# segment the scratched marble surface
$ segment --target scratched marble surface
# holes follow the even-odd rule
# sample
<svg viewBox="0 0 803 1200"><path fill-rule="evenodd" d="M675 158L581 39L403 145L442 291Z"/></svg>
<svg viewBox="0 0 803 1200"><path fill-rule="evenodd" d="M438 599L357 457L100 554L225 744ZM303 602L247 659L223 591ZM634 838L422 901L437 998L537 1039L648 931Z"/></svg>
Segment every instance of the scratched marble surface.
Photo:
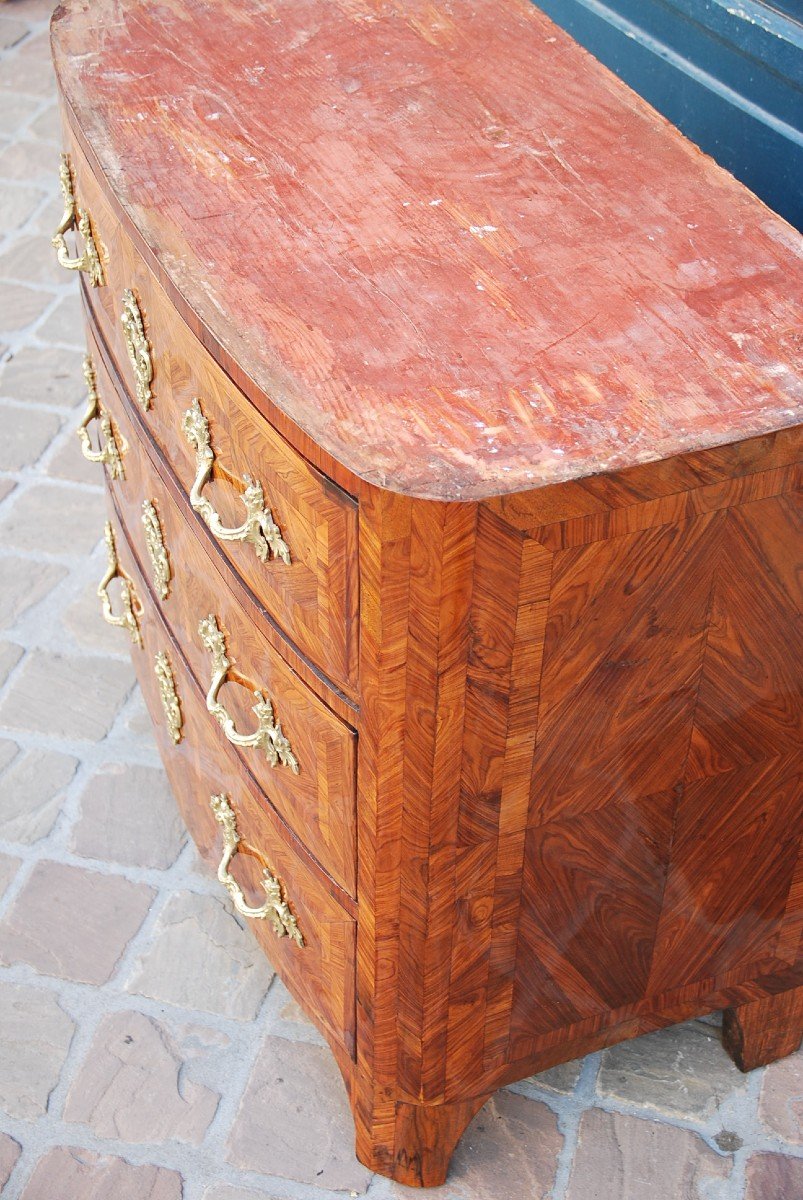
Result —
<svg viewBox="0 0 803 1200"><path fill-rule="evenodd" d="M77 54L78 69L64 70L65 89L102 167L174 284L218 344L298 427L357 475L400 492L458 500L540 486L729 442L800 422L803 411L803 240L525 0L239 0L209 0L200 15L179 0L141 0L131 20L120 20L119 0L68 0L56 29L56 63Z"/></svg>

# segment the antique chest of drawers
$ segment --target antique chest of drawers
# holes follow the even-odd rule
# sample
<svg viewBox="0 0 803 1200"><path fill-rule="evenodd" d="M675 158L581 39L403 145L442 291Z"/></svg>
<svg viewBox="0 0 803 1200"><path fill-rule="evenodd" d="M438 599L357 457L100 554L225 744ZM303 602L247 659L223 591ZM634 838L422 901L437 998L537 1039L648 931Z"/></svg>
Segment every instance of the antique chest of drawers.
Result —
<svg viewBox="0 0 803 1200"><path fill-rule="evenodd" d="M725 1008L725 1043L745 1070L794 1050L803 1032L803 799L801 786L800 451L803 404L803 252L801 238L523 0L235 0L67 1L54 14L53 46L64 111L64 214L53 240L61 263L80 274L87 329L87 410L78 435L107 478L107 569L98 591L104 612L128 641L169 777L188 827L284 980L327 1037L349 1091L361 1160L404 1183L438 1184L467 1121L499 1086L591 1050L697 1014Z"/></svg>

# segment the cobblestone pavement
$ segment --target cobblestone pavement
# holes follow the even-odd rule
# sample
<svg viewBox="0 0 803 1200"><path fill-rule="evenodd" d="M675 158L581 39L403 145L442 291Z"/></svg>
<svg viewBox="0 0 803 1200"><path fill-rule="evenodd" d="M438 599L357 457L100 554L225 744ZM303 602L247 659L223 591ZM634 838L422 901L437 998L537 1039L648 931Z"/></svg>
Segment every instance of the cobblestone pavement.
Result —
<svg viewBox="0 0 803 1200"><path fill-rule="evenodd" d="M103 567L100 471L81 460L73 430L82 405L82 338L75 283L56 270L48 237L60 214L56 182L59 134L46 31L52 0L13 0L0 6L0 772L0 1190L5 1200L324 1200L340 1195L399 1200L409 1192L367 1172L353 1157L351 1120L331 1054L275 977L186 840L165 783L120 632L101 624L94 589ZM458 1149L449 1183L432 1195L467 1200L798 1200L803 1196L803 1055L742 1077L721 1049L714 1023L692 1022L598 1053L501 1092L480 1112Z"/></svg>

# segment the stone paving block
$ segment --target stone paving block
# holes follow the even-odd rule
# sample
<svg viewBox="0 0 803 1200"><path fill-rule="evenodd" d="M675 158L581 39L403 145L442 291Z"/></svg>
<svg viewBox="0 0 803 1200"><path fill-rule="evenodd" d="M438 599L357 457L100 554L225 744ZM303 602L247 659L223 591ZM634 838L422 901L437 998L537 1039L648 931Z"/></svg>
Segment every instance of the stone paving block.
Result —
<svg viewBox="0 0 803 1200"><path fill-rule="evenodd" d="M42 69L44 56L48 48L46 35L39 34L29 38L18 46L16 52L8 56L0 65L0 92L14 92L43 97L50 94L53 88L52 71Z"/></svg>
<svg viewBox="0 0 803 1200"><path fill-rule="evenodd" d="M187 846L184 857L184 863L187 869L200 879L209 881L216 879L216 866L202 857L192 839L188 839Z"/></svg>
<svg viewBox="0 0 803 1200"><path fill-rule="evenodd" d="M69 295L62 300L37 329L37 337L43 340L66 344L75 347L82 347L85 343L85 328L77 295Z"/></svg>
<svg viewBox="0 0 803 1200"><path fill-rule="evenodd" d="M0 503L13 491L16 485L15 481L8 479L0 479ZM0 353L2 353L2 349L0 346Z"/></svg>
<svg viewBox="0 0 803 1200"><path fill-rule="evenodd" d="M203 1200L282 1200L272 1193L267 1193L263 1191L258 1192L226 1184L214 1184L203 1193Z"/></svg>
<svg viewBox="0 0 803 1200"><path fill-rule="evenodd" d="M57 106L54 102L36 117L27 127L27 133L29 137L51 143L58 148L62 141L62 132L61 123Z"/></svg>
<svg viewBox="0 0 803 1200"><path fill-rule="evenodd" d="M323 1188L363 1191L372 1175L356 1158L353 1151L354 1129L343 1083L330 1051L320 1047L268 1036L263 1044L246 1088L229 1138L227 1156L239 1168L313 1184Z"/></svg>
<svg viewBox="0 0 803 1200"><path fill-rule="evenodd" d="M11 95L4 98L4 102L0 107L0 135L14 136L35 113L40 103L39 99L34 97L17 95Z"/></svg>
<svg viewBox="0 0 803 1200"><path fill-rule="evenodd" d="M803 1195L803 1159L776 1153L761 1153L753 1156L748 1162L746 1172L746 1188L743 1200L800 1200Z"/></svg>
<svg viewBox="0 0 803 1200"><path fill-rule="evenodd" d="M0 19L0 50L10 48L20 41L28 33L28 27L27 23L13 19L2 14L2 19Z"/></svg>
<svg viewBox="0 0 803 1200"><path fill-rule="evenodd" d="M295 1000L290 995L281 980L277 977L272 985L270 1001L272 1012L267 1028L273 1034L289 1040L301 1040L325 1047L327 1046L326 1040Z"/></svg>
<svg viewBox="0 0 803 1200"><path fill-rule="evenodd" d="M798 1053L772 1064L765 1070L762 1081L759 1108L760 1117L766 1128L777 1134L787 1142L796 1145L803 1145L803 1053Z"/></svg>
<svg viewBox="0 0 803 1200"><path fill-rule="evenodd" d="M15 877L22 860L0 852L0 897L4 894L9 885Z"/></svg>
<svg viewBox="0 0 803 1200"><path fill-rule="evenodd" d="M52 285L63 283L63 269L59 267L53 248L48 239L42 234L22 236L12 242L0 256L0 278L25 283L37 283ZM3 169L2 158L0 155L0 177Z"/></svg>
<svg viewBox="0 0 803 1200"><path fill-rule="evenodd" d="M12 233L23 226L41 204L46 195L42 189L23 185L5 184L0 191L0 226L6 235ZM0 89L2 86L2 69L5 64L0 63ZM3 324L3 328L9 327Z"/></svg>
<svg viewBox="0 0 803 1200"><path fill-rule="evenodd" d="M41 317L52 301L52 296L45 292L16 283L6 282L0 291L0 328L9 333L21 331L27 326ZM0 115L4 106L0 105Z"/></svg>
<svg viewBox="0 0 803 1200"><path fill-rule="evenodd" d="M24 7L25 15L28 21L32 23L44 21L49 21L52 14L56 6L57 0L18 0Z"/></svg>
<svg viewBox="0 0 803 1200"><path fill-rule="evenodd" d="M17 1141L8 1135L0 1133L0 1195L8 1180L21 1152L21 1147Z"/></svg>
<svg viewBox="0 0 803 1200"><path fill-rule="evenodd" d="M86 391L82 371L83 354L77 350L54 347L29 347L21 348L10 360L0 367L0 396L35 404L45 404L72 410L84 397Z"/></svg>
<svg viewBox="0 0 803 1200"><path fill-rule="evenodd" d="M72 657L35 651L28 654L0 706L0 724L11 730L38 732L59 738L98 741L105 736L132 685L133 673L130 663L97 657Z"/></svg>
<svg viewBox="0 0 803 1200"><path fill-rule="evenodd" d="M46 989L0 982L0 1109L16 1119L33 1120L46 1112L50 1095L57 1083L73 1036L75 1025L71 1018L60 1006L54 993Z"/></svg>
<svg viewBox="0 0 803 1200"><path fill-rule="evenodd" d="M5 515L0 530L0 539L5 545L27 551L87 556L102 537L105 515L102 495L48 483L33 485Z"/></svg>
<svg viewBox="0 0 803 1200"><path fill-rule="evenodd" d="M54 230L60 222L63 212L63 200L60 193L54 193L50 199L26 228L26 233L43 237L48 240L52 237ZM58 162L59 146L48 142L40 143L52 153L54 162ZM60 268L61 284L69 286L71 282L64 270ZM73 284L77 296L77 282Z"/></svg>
<svg viewBox="0 0 803 1200"><path fill-rule="evenodd" d="M287 993L287 1000L280 1010L280 1016L282 1020L314 1029L314 1025L297 1002ZM276 987L281 987L283 991L287 991L281 981L277 981Z"/></svg>
<svg viewBox="0 0 803 1200"><path fill-rule="evenodd" d="M37 462L49 445L61 426L61 421L58 415L50 411L24 408L8 405L0 405L0 427L4 431L0 441L0 471L18 471Z"/></svg>
<svg viewBox="0 0 803 1200"><path fill-rule="evenodd" d="M27 57L33 71L44 68L44 75L52 73L49 29L45 29L38 32L32 31L32 35L18 50L18 54ZM50 18L56 6L57 0L47 0L39 10L46 19ZM37 11L36 1L31 5L29 0L24 0L26 13L32 13Z"/></svg>
<svg viewBox="0 0 803 1200"><path fill-rule="evenodd" d="M61 810L64 790L73 778L77 765L77 759L61 753L34 748L20 755L3 778L0 788L0 839L30 845L46 836L51 830Z"/></svg>
<svg viewBox="0 0 803 1200"><path fill-rule="evenodd" d="M50 861L36 863L30 877L0 925L0 963L26 962L40 973L84 983L101 984L110 978L124 950L142 924L154 896L153 890L144 884Z"/></svg>
<svg viewBox="0 0 803 1200"><path fill-rule="evenodd" d="M126 727L131 733L137 736L147 736L152 737L153 726L141 693L137 684L131 700L127 714Z"/></svg>
<svg viewBox="0 0 803 1200"><path fill-rule="evenodd" d="M28 1183L21 1194L20 1200L182 1200L182 1177L178 1172L154 1165L135 1165L117 1157L102 1156L92 1151L75 1147L58 1147L51 1150L38 1162Z"/></svg>
<svg viewBox="0 0 803 1200"><path fill-rule="evenodd" d="M19 752L19 746L11 739L0 737L0 774L10 764Z"/></svg>
<svg viewBox="0 0 803 1200"><path fill-rule="evenodd" d="M104 478L103 468L99 464L90 462L84 456L78 438L72 434L61 446L52 457L46 469L48 475L58 478L67 479L80 483L94 485L102 485ZM78 424L78 415L70 420L71 430Z"/></svg>
<svg viewBox="0 0 803 1200"><path fill-rule="evenodd" d="M536 1087L563 1094L571 1094L578 1082L582 1066L582 1060L575 1060L547 1070L529 1078L525 1082Z"/></svg>
<svg viewBox="0 0 803 1200"><path fill-rule="evenodd" d="M136 1144L174 1140L200 1145L213 1118L220 1098L218 1094L184 1076L185 1060L166 1027L138 1012L118 1012L104 1017L84 1061L70 1088L65 1107L65 1120L88 1125L99 1138L113 1138Z"/></svg>
<svg viewBox="0 0 803 1200"><path fill-rule="evenodd" d="M186 839L186 832L163 769L129 764L111 763L100 768L89 781L81 797L81 815L71 834L72 849L80 856L137 866L165 869L175 861Z"/></svg>
<svg viewBox="0 0 803 1200"><path fill-rule="evenodd" d="M708 1147L698 1135L688 1130L657 1122L593 1109L583 1114L567 1192L567 1200L706 1200L713 1195L714 1181L727 1179L732 1163Z"/></svg>
<svg viewBox="0 0 803 1200"><path fill-rule="evenodd" d="M694 1021L664 1029L611 1047L603 1053L598 1079L598 1091L603 1095L687 1117L709 1116L730 1096L743 1093L747 1087L747 1077L738 1070L723 1049L717 1029L708 1024Z"/></svg>
<svg viewBox="0 0 803 1200"><path fill-rule="evenodd" d="M123 724L126 732L127 745L143 754L156 755L156 745L153 724L145 708L138 685L135 684L134 690L126 706Z"/></svg>
<svg viewBox="0 0 803 1200"><path fill-rule="evenodd" d="M520 1197L529 1200L547 1200L551 1198L563 1139L558 1129L557 1117L545 1104L508 1091L500 1091L475 1116L454 1152L446 1185L420 1194L443 1200L499 1200L503 1197ZM407 1200L413 1193L410 1188L392 1184L390 1194L398 1200Z"/></svg>
<svg viewBox="0 0 803 1200"><path fill-rule="evenodd" d="M58 564L8 556L0 559L0 572L2 579L0 590L0 629L9 629L31 607L48 595L67 573L66 569Z"/></svg>
<svg viewBox="0 0 803 1200"><path fill-rule="evenodd" d="M127 990L178 1006L216 1013L238 1020L251 1020L259 1010L272 977L269 964L250 932L243 928L226 905L215 897L183 892L171 896L155 927L149 945L138 960L127 984Z"/></svg>
<svg viewBox="0 0 803 1200"><path fill-rule="evenodd" d="M3 641L0 644L0 686L4 685L11 672L23 656L23 648L13 642Z"/></svg>
<svg viewBox="0 0 803 1200"><path fill-rule="evenodd" d="M105 548L102 557L98 557L93 575L76 599L69 604L61 616L61 622L64 628L81 648L96 653L121 653L127 651L129 643L126 636L118 627L112 626L103 620L97 592L97 583L106 567ZM110 591L116 603L115 587L114 584Z"/></svg>
<svg viewBox="0 0 803 1200"><path fill-rule="evenodd" d="M21 139L11 143L0 151L0 178L34 183L46 187L51 186L58 175L58 165L51 147L36 141ZM51 258L55 261L55 252L51 245L47 243ZM2 41L2 29L0 29L0 49Z"/></svg>

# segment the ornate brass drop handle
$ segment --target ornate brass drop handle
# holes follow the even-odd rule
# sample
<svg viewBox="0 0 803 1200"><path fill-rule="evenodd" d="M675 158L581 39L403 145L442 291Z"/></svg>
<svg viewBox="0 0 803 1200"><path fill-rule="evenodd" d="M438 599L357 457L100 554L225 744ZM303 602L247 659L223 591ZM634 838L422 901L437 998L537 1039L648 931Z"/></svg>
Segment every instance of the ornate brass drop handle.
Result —
<svg viewBox="0 0 803 1200"><path fill-rule="evenodd" d="M127 629L132 640L136 645L141 646L142 641L137 614L137 602L132 585L119 568L113 529L110 522L106 522L104 534L108 559L106 571L97 589L97 594L101 601L103 617L111 625ZM109 585L115 577L120 577L120 588L122 612L118 617L113 613L111 600L108 591Z"/></svg>
<svg viewBox="0 0 803 1200"><path fill-rule="evenodd" d="M77 207L72 182L69 160L66 154L62 153L60 157L59 181L64 203L64 211L61 219L55 231L52 239L54 243L68 231L74 227L77 217Z"/></svg>
<svg viewBox="0 0 803 1200"><path fill-rule="evenodd" d="M151 563L153 583L159 597L163 600L169 597L172 572L170 561L165 544L162 526L154 502L150 500L145 500L142 507L142 519L146 544Z"/></svg>
<svg viewBox="0 0 803 1200"><path fill-rule="evenodd" d="M253 693L257 701L252 710L257 715L258 727L254 732L246 735L238 733L232 719L218 697L232 663L226 655L225 640L214 615L210 615L199 623L199 635L212 660L212 677L206 700L207 709L219 723L226 737L233 745L243 748L262 748L272 767L288 766L295 774L299 774L299 765L279 721L275 721L271 703L258 689Z"/></svg>
<svg viewBox="0 0 803 1200"><path fill-rule="evenodd" d="M196 477L190 492L190 505L203 519L215 537L222 541L241 541L253 544L258 557L263 563L271 556L289 565L291 560L289 547L283 539L270 509L266 508L262 486L246 474L243 478L246 486L242 496L246 509L246 518L240 526L233 528L224 527L218 514L211 503L201 494L212 473L215 456L211 444L208 423L196 398L184 416L182 426L185 437L196 452Z"/></svg>
<svg viewBox="0 0 803 1200"><path fill-rule="evenodd" d="M100 410L99 399L95 372L91 357L87 354L83 361L83 371L87 389L87 407L76 432L80 440L83 455L89 462L105 464L111 478L122 478L124 473L121 455L113 433L109 414ZM100 450L94 451L87 427L94 419L98 419L101 437Z"/></svg>
<svg viewBox="0 0 803 1200"><path fill-rule="evenodd" d="M86 272L91 286L97 287L103 284L103 273L97 247L92 230L90 218L87 212L80 212L76 201L68 157L62 153L60 165L59 177L64 203L64 212L51 241L56 250L59 264L66 269ZM71 229L76 229L84 242L84 252L80 255L72 258L63 235Z"/></svg>
<svg viewBox="0 0 803 1200"><path fill-rule="evenodd" d="M217 873L218 879L228 892L238 913L252 919L267 919L278 937L290 936L300 947L304 947L304 939L296 920L283 896L281 883L267 868L263 869L262 885L267 897L265 903L259 907L249 906L242 890L229 871L230 863L238 851L240 838L236 825L236 817L226 795L222 793L211 797L210 803L216 819L222 827L224 836L224 849Z"/></svg>
<svg viewBox="0 0 803 1200"><path fill-rule="evenodd" d="M182 738L183 720L181 706L170 661L165 651L158 651L154 658L154 668L168 732L174 744L178 744Z"/></svg>
<svg viewBox="0 0 803 1200"><path fill-rule="evenodd" d="M122 294L120 319L127 351L134 376L136 397L143 411L148 411L152 400L153 363L150 346L146 333L141 309L132 289L125 289Z"/></svg>

